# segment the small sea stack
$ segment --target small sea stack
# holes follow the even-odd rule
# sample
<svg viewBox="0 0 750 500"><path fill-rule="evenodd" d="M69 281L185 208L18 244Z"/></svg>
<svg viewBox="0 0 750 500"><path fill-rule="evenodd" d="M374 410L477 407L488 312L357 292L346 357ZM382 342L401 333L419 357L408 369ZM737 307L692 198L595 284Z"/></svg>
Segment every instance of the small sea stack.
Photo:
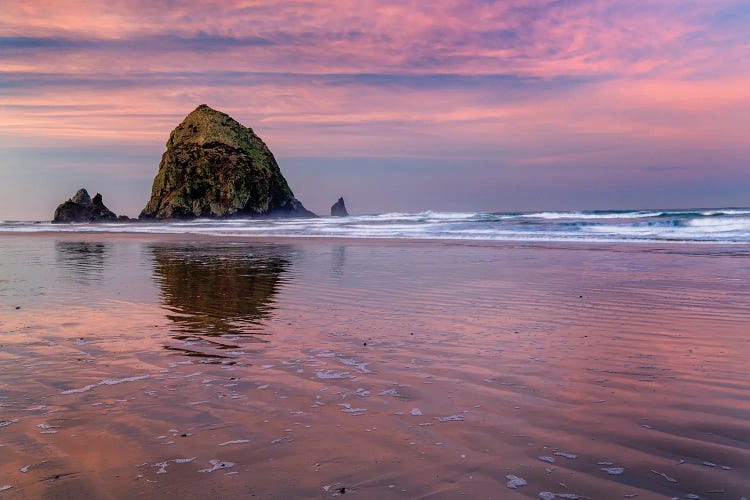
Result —
<svg viewBox="0 0 750 500"><path fill-rule="evenodd" d="M53 223L94 222L101 222L114 221L118 219L117 215L106 207L103 203L102 195L98 193L92 199L85 188L80 188L73 197L58 206L53 217Z"/></svg>
<svg viewBox="0 0 750 500"><path fill-rule="evenodd" d="M345 217L349 215L348 211L347 211L343 197L340 197L336 203L331 207L331 216L340 217Z"/></svg>

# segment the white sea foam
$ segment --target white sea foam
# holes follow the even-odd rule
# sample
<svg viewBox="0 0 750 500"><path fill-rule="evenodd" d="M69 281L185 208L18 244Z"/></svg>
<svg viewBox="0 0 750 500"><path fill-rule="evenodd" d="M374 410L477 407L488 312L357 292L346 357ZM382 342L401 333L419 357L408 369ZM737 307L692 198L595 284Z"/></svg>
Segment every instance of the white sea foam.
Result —
<svg viewBox="0 0 750 500"><path fill-rule="evenodd" d="M515 489L528 484L526 480L518 476L514 475L506 475L507 482L506 485L508 488Z"/></svg>
<svg viewBox="0 0 750 500"><path fill-rule="evenodd" d="M225 446L237 444L243 444L251 442L249 441L251 440L243 439L237 439L239 440L234 440L221 443L217 446Z"/></svg>
<svg viewBox="0 0 750 500"><path fill-rule="evenodd" d="M388 390L384 390L377 394L380 396L385 396L387 395L395 397L400 397L401 395L394 389L386 389Z"/></svg>
<svg viewBox="0 0 750 500"><path fill-rule="evenodd" d="M340 362L345 365L354 367L358 372L363 373L374 373L366 368L369 363L360 361L353 359L339 359Z"/></svg>
<svg viewBox="0 0 750 500"><path fill-rule="evenodd" d="M193 221L121 224L83 224L55 225L48 223L0 223L0 232L46 232L53 231L87 233L106 232L161 234L194 234L222 236L261 236L299 238L320 237L343 238L376 238L555 242L579 241L584 242L677 242L700 243L750 243L750 209L717 209L692 210L649 210L584 212L580 211L501 214L487 213L426 211L412 214L395 212L378 215L353 216L345 218L289 219L243 219L221 220L198 219Z"/></svg>
<svg viewBox="0 0 750 500"><path fill-rule="evenodd" d="M581 496L576 494L568 493L553 493L544 491L546 492L540 492L538 496L540 500L554 500L558 498L568 500L590 500L590 497Z"/></svg>
<svg viewBox="0 0 750 500"><path fill-rule="evenodd" d="M455 414L457 415L453 415L442 417L434 417L440 422L459 422L464 421L464 415L460 414Z"/></svg>
<svg viewBox="0 0 750 500"><path fill-rule="evenodd" d="M655 470L651 469L650 471L653 473L662 477L668 481L673 483L677 483L677 480L669 476L665 473L659 472Z"/></svg>
<svg viewBox="0 0 750 500"><path fill-rule="evenodd" d="M199 472L204 473L209 473L213 472L217 470L221 470L231 468L235 465L233 462L223 461L216 459L212 459L208 462L213 466L210 468L199 470Z"/></svg>
<svg viewBox="0 0 750 500"><path fill-rule="evenodd" d="M316 376L321 379L343 379L348 378L350 372L339 372L331 370L321 370L316 372Z"/></svg>
<svg viewBox="0 0 750 500"><path fill-rule="evenodd" d="M553 220L562 219L628 219L639 218L656 217L662 214L662 212L645 211L602 213L595 213L577 212L543 212L523 214L508 217L530 218L549 219Z"/></svg>
<svg viewBox="0 0 750 500"><path fill-rule="evenodd" d="M339 406L343 407L341 411L347 413L357 414L361 414L367 411L367 409L365 408L356 408L352 407L352 405L348 403L342 403L344 404L340 404L336 405Z"/></svg>
<svg viewBox="0 0 750 500"><path fill-rule="evenodd" d="M72 389L60 392L61 394L66 395L70 394L87 392L95 388L102 386L107 386L118 385L124 383L137 381L144 380L151 377L148 375L142 375L140 376L127 377L122 379L107 379L95 384L88 385L84 387L76 389Z"/></svg>

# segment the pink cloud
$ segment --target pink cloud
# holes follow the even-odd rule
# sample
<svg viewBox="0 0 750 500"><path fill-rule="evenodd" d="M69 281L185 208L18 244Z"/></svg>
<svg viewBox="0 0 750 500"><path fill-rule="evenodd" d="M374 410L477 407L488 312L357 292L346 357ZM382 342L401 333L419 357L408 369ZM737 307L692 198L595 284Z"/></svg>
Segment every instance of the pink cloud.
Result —
<svg viewBox="0 0 750 500"><path fill-rule="evenodd" d="M4 7L0 35L5 47L0 62L0 80L21 82L0 93L0 141L8 142L72 144L112 143L161 145L180 117L204 101L228 112L267 135L286 155L457 157L511 154L529 161L589 154L606 144L611 148L702 147L718 144L741 148L744 121L749 116L750 50L744 30L718 28L711 19L718 10L739 4L728 0L687 4L678 0L643 2L513 0L499 3L447 0L428 2L395 2L368 0L339 3L319 1L279 2L240 1L228 2L86 1L79 2L47 1L16 2ZM580 149L574 154L565 151L573 145Z"/></svg>

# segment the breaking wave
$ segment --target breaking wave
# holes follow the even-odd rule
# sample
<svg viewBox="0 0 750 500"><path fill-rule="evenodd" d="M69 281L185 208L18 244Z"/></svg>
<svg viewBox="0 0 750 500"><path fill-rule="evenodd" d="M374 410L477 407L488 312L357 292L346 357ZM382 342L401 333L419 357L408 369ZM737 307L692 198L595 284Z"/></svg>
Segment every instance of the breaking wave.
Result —
<svg viewBox="0 0 750 500"><path fill-rule="evenodd" d="M605 242L671 242L739 244L750 243L750 209L732 208L720 209L677 210L587 211L508 213L455 212L426 211L417 213L396 212L340 218L328 217L313 219L233 219L225 220L199 219L187 221L56 225L38 222L0 222L0 232L106 232L265 236L272 237L305 237L372 238L563 242L568 241Z"/></svg>

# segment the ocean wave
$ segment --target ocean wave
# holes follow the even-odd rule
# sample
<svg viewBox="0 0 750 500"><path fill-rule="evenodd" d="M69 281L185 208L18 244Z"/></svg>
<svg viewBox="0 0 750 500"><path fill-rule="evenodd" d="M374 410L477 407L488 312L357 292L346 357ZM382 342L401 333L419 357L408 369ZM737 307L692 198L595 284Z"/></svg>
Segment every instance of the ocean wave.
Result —
<svg viewBox="0 0 750 500"><path fill-rule="evenodd" d="M725 215L729 216L736 215L750 215L750 210L740 209L723 209L721 210L714 210L704 211L700 212L701 215L706 216L718 216Z"/></svg>
<svg viewBox="0 0 750 500"><path fill-rule="evenodd" d="M694 219L687 222L690 227L699 228L704 231L717 232L725 232L729 231L738 232L750 232L750 218L744 217L738 218L722 218L700 219Z"/></svg>
<svg viewBox="0 0 750 500"><path fill-rule="evenodd" d="M554 220L561 219L630 219L641 218L660 217L669 214L665 212L647 211L619 212L592 212L574 211L572 212L547 212L529 213L510 216L510 217L529 218L534 218Z"/></svg>
<svg viewBox="0 0 750 500"><path fill-rule="evenodd" d="M482 214L471 212L441 212L428 210L426 211L415 213L391 212L382 214L359 216L365 218L388 219L426 219L441 220L464 219L469 219Z"/></svg>
<svg viewBox="0 0 750 500"><path fill-rule="evenodd" d="M416 213L393 212L384 214L308 219L197 219L188 221L87 224L70 224L60 225L48 223L12 222L0 222L0 231L32 233L37 232L61 232L93 233L102 232L230 236L308 238L312 237L426 239L506 241L593 241L719 243L750 244L750 209L726 209L675 210L669 211L601 211L506 213L450 212L427 211Z"/></svg>

